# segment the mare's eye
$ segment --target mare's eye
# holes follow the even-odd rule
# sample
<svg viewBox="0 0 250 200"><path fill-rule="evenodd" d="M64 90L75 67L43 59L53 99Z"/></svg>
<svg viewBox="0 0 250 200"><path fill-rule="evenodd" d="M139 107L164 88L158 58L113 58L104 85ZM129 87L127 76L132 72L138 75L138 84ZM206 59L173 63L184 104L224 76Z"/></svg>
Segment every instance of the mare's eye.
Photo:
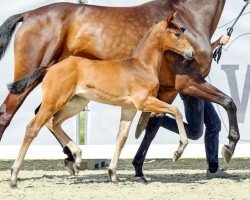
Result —
<svg viewBox="0 0 250 200"><path fill-rule="evenodd" d="M175 33L175 35L178 39L181 35L180 33Z"/></svg>

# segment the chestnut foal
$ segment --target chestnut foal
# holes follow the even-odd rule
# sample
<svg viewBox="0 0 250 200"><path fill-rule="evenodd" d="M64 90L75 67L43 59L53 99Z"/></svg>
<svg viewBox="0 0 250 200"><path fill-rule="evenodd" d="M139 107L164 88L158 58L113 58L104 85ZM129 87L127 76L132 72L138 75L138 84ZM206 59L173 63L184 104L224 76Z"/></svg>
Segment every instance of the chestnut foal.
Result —
<svg viewBox="0 0 250 200"><path fill-rule="evenodd" d="M61 124L67 119L82 111L90 101L94 101L113 105L120 106L122 111L115 153L108 170L111 182L116 182L116 168L121 151L126 141L132 121L138 109L144 112L167 113L176 118L180 134L180 144L177 151L173 155L174 162L179 159L188 143L188 141L184 127L182 115L178 108L174 106L161 101L156 98L159 87L159 81L158 77L163 57L164 50L171 50L181 55L186 59L191 60L194 56L194 51L192 47L185 37L182 30L173 21L175 14L171 13L166 20L160 22L152 27L143 38L134 52L131 58L122 60L101 61L93 60L72 56L53 66L48 69L46 67L38 69L28 76L8 86L11 93L20 94L42 77L45 76L42 83L43 95L43 99L41 107L37 114L27 127L26 134L17 159L12 167L11 181L10 185L14 188L17 184L17 176L29 146L40 130L46 123L50 128L72 152L75 157L76 166L79 167L81 160L81 150L76 144L71 141L61 127Z"/></svg>

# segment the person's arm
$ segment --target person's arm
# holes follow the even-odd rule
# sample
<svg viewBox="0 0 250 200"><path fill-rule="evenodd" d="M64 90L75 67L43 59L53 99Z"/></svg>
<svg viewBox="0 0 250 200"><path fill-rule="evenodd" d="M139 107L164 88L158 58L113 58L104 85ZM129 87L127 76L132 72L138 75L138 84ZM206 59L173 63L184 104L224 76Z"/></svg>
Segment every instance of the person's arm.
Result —
<svg viewBox="0 0 250 200"><path fill-rule="evenodd" d="M229 42L230 38L229 36L225 35L222 36L217 40L211 44L213 52L219 45L225 45Z"/></svg>

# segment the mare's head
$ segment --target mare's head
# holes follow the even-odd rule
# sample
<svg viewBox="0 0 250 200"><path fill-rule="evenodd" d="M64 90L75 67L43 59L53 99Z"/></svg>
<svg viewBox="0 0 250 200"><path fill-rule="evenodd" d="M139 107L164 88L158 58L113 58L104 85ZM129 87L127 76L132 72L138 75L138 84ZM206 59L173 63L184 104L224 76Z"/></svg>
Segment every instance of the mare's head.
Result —
<svg viewBox="0 0 250 200"><path fill-rule="evenodd" d="M186 60L192 60L194 57L194 50L191 44L189 43L184 34L185 30L184 28L180 28L174 21L176 13L173 12L168 15L167 19L159 23L159 29L160 27L163 31L164 30L162 35L161 33L161 43L163 50L170 50L177 53L178 54L182 55Z"/></svg>

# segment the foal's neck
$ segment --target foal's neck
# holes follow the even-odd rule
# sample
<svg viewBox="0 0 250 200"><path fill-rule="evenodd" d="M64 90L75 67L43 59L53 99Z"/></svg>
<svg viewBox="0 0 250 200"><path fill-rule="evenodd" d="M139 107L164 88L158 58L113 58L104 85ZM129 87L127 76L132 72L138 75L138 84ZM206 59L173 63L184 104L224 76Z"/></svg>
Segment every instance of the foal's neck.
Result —
<svg viewBox="0 0 250 200"><path fill-rule="evenodd" d="M161 33L157 31L154 27L157 26L156 24L153 28L150 29L143 38L138 45L134 51L132 55L132 59L134 59L140 67L147 68L154 71L154 73L158 75L160 70L161 65L164 51L161 44Z"/></svg>

